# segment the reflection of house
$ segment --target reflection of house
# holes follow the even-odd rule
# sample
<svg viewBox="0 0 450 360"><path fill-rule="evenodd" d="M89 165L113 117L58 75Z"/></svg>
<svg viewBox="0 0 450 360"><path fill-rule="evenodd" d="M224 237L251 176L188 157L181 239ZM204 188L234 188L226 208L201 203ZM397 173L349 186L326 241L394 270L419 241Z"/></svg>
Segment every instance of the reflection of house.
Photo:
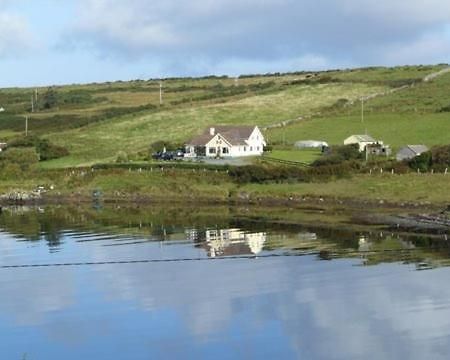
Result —
<svg viewBox="0 0 450 360"><path fill-rule="evenodd" d="M425 152L429 151L428 147L424 145L406 145L408 146L402 148L398 151L396 155L396 159L399 161L412 159L415 157L420 155Z"/></svg>
<svg viewBox="0 0 450 360"><path fill-rule="evenodd" d="M266 241L266 233L262 232L258 233L250 233L236 229L222 229L218 230L206 230L206 241L205 246L210 257L222 256L241 255L257 254L261 252Z"/></svg>
<svg viewBox="0 0 450 360"><path fill-rule="evenodd" d="M210 128L201 135L193 139L186 144L186 152L185 157L196 157L200 156L213 157L237 157L261 155L263 153L266 143L263 135L257 126L217 126Z"/></svg>

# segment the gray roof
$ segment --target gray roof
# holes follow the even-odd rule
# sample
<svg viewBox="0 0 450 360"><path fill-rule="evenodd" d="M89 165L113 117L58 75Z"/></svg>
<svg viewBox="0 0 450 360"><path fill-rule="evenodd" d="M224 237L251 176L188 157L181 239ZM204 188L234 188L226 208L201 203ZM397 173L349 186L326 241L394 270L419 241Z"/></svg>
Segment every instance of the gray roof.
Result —
<svg viewBox="0 0 450 360"><path fill-rule="evenodd" d="M253 132L256 126L211 126L202 134L189 141L187 145L200 146L204 146L210 141L218 134L219 134L228 142L233 145L246 145L245 140L248 140L250 136ZM216 129L214 135L210 135L210 129L212 128Z"/></svg>
<svg viewBox="0 0 450 360"><path fill-rule="evenodd" d="M396 156L397 160L400 160L411 159L425 152L429 151L428 147L424 145L407 145L398 151Z"/></svg>
<svg viewBox="0 0 450 360"><path fill-rule="evenodd" d="M429 150L427 146L423 145L407 145L407 149L408 148L413 152L418 155L419 155L423 153L428 151Z"/></svg>

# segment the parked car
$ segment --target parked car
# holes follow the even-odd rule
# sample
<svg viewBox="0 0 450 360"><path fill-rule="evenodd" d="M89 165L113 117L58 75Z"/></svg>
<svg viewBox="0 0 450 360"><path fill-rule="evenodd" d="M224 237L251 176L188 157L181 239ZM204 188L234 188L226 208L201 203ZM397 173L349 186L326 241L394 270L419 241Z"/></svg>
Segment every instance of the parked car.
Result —
<svg viewBox="0 0 450 360"><path fill-rule="evenodd" d="M152 158L156 160L160 160L167 161L179 159L184 157L185 152L184 149L178 149L174 151L168 151L162 152L164 151L159 151L155 153L152 154Z"/></svg>

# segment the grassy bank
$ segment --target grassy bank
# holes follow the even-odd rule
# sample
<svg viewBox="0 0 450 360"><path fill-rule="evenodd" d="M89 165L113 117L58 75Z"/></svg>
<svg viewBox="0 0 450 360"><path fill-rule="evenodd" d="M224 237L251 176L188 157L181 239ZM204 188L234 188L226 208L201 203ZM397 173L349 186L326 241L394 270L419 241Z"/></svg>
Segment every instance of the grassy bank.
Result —
<svg viewBox="0 0 450 360"><path fill-rule="evenodd" d="M297 183L237 184L224 172L209 171L190 169L127 170L103 170L78 169L66 170L40 171L34 174L32 179L8 180L0 181L0 193L4 194L20 190L32 191L41 185L50 190L43 196L55 199L59 198L63 201L92 200L94 191L101 200L118 200L127 202L144 201L186 201L195 203L206 202L260 202L264 203L318 201L347 202L360 203L369 202L375 204L432 204L438 206L443 206L450 203L450 175L438 174L415 174L393 175L389 174L363 175L356 175L350 178L336 179L325 182Z"/></svg>

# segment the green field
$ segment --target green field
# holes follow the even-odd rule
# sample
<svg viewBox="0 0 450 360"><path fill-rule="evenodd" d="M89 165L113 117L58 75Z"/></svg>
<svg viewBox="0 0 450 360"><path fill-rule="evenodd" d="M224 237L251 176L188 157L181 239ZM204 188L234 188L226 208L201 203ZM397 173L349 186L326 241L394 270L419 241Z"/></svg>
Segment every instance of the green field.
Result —
<svg viewBox="0 0 450 360"><path fill-rule="evenodd" d="M267 157L280 160L297 162L306 163L311 163L318 158L322 154L320 150L314 149L303 149L301 150L292 149L288 150L274 150L266 155Z"/></svg>
<svg viewBox="0 0 450 360"><path fill-rule="evenodd" d="M52 143L66 147L70 152L69 156L40 164L45 169L79 166L102 162L114 161L118 152L122 150L132 157L147 152L150 144L159 140L182 144L212 124L253 124L263 127L290 121L286 126L271 128L265 132L268 142L275 147L272 156L286 160L311 162L317 157L317 153L289 151L289 147L297 140L321 140L340 145L348 135L367 133L389 144L395 149L406 144L423 143L430 146L450 143L450 97L450 73L428 82L421 82L425 76L443 69L445 65L430 66L408 66L392 68L379 67L311 73L303 72L284 74L243 76L238 79L223 77L163 79L163 105L158 104L160 80L142 80L96 84L58 86L53 88L58 100L57 104L49 108L42 107L32 114L30 100L36 89L0 89L0 105L8 110L0 115L0 141L7 141L24 133L24 116L29 116L29 131L49 139ZM365 101L364 121L362 121L360 99L375 94L385 94ZM39 87L37 107L48 95L48 89ZM400 91L389 91L405 85L411 86Z"/></svg>

